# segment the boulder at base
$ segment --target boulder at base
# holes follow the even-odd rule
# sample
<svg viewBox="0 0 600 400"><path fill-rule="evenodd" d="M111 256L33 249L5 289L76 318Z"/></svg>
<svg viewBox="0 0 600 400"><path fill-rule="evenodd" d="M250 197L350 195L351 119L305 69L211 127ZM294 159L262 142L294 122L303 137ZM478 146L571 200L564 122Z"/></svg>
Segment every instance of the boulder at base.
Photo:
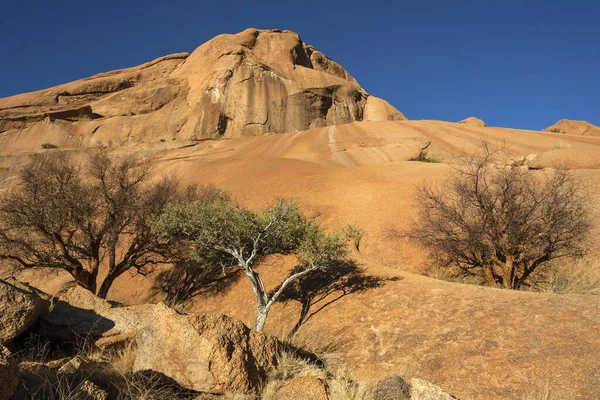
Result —
<svg viewBox="0 0 600 400"><path fill-rule="evenodd" d="M413 378L410 383L411 400L456 400L457 398L447 393L439 387L434 385L427 381L421 379Z"/></svg>
<svg viewBox="0 0 600 400"><path fill-rule="evenodd" d="M6 348L0 344L0 399L9 399L13 394L17 386L19 379L19 370L18 365L7 348Z"/></svg>
<svg viewBox="0 0 600 400"><path fill-rule="evenodd" d="M48 296L34 288L13 278L5 280L0 280L0 344L8 344L33 324L41 314L47 311L49 305Z"/></svg>
<svg viewBox="0 0 600 400"><path fill-rule="evenodd" d="M221 315L213 314L207 315L181 314L163 304L149 304L126 307L113 307L107 302L78 286L72 286L61 293L53 310L42 318L40 328L43 334L58 341L75 336L93 338L105 344L111 337L134 342L135 359L133 372L154 371L174 380L182 387L201 392L215 393L236 392L250 393L258 391L260 385L277 363L277 356L281 346L278 340L268 335L251 330L240 321Z"/></svg>

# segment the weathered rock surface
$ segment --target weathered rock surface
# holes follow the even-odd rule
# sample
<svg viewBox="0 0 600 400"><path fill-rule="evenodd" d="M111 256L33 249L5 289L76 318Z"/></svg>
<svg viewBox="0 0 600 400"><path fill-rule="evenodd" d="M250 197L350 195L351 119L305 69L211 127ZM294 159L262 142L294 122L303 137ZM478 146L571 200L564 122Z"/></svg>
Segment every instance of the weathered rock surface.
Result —
<svg viewBox="0 0 600 400"><path fill-rule="evenodd" d="M0 280L0 344L8 344L33 324L41 314L47 311L49 305L48 296L36 289L15 279L11 278L6 280Z"/></svg>
<svg viewBox="0 0 600 400"><path fill-rule="evenodd" d="M10 143L12 147L39 147L40 143L51 142L60 147L84 147L94 145L120 145L130 142L157 142L165 137L185 140L258 135L269 132L290 132L357 121L401 120L405 117L387 102L368 95L345 69L311 46L304 43L296 33L288 31L248 29L240 33L220 35L200 46L193 52L168 55L140 66L104 73L44 90L0 99L0 146Z"/></svg>
<svg viewBox="0 0 600 400"><path fill-rule="evenodd" d="M270 336L252 331L241 322L222 315L192 315L180 314L162 304L152 305L148 304L128 307L114 307L78 286L72 286L58 296L59 300L51 312L43 317L40 328L43 334L55 340L62 341L83 336L89 340L119 337L125 340L134 340L136 355L133 368L135 372L152 371L160 373L174 380L182 387L202 392L216 393L233 392L255 392L268 373L276 364L280 343ZM73 366L77 362L65 364L61 369Z"/></svg>
<svg viewBox="0 0 600 400"><path fill-rule="evenodd" d="M108 400L109 396L108 392L101 388L93 382L89 380L86 380L78 386L77 393L77 399L86 400Z"/></svg>
<svg viewBox="0 0 600 400"><path fill-rule="evenodd" d="M374 389L373 396L373 400L410 400L410 385L402 376L394 375L386 378L377 383Z"/></svg>
<svg viewBox="0 0 600 400"><path fill-rule="evenodd" d="M450 395L440 388L427 381L417 378L411 379L410 386L411 400L456 400L456 397Z"/></svg>
<svg viewBox="0 0 600 400"><path fill-rule="evenodd" d="M318 377L314 376L304 376L302 377L294 378L279 389L274 395L273 400L303 399L304 400L328 400L328 398L326 383Z"/></svg>
<svg viewBox="0 0 600 400"><path fill-rule="evenodd" d="M471 116L458 122L458 124L464 124L479 127L485 127L486 125L484 121L478 118L474 117Z"/></svg>
<svg viewBox="0 0 600 400"><path fill-rule="evenodd" d="M548 132L574 135L587 136L600 136L600 127L592 124L586 121L582 121L563 119L548 127L544 131Z"/></svg>
<svg viewBox="0 0 600 400"><path fill-rule="evenodd" d="M107 364L97 361L92 361L80 356L66 358L50 361L22 361L18 366L20 379L22 384L18 386L13 398L15 400L44 398L62 398L68 393L68 397L79 400L106 400L110 397L108 392L99 386L95 381L101 382L109 388L111 378L120 378L107 374Z"/></svg>
<svg viewBox="0 0 600 400"><path fill-rule="evenodd" d="M16 389L19 379L19 368L8 349L1 345L0 346L0 399L9 399Z"/></svg>
<svg viewBox="0 0 600 400"><path fill-rule="evenodd" d="M406 117L394 107L385 100L383 99L372 96L368 96L364 110L363 121L395 121L406 120Z"/></svg>

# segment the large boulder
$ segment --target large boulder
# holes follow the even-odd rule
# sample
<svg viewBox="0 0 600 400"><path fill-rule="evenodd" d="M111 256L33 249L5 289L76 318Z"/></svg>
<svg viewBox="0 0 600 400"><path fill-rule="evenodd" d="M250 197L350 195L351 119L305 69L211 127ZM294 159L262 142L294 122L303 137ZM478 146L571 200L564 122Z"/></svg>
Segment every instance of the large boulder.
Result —
<svg viewBox="0 0 600 400"><path fill-rule="evenodd" d="M544 129L545 132L585 136L600 136L600 127L592 124L586 121L571 120L563 119L550 126Z"/></svg>
<svg viewBox="0 0 600 400"><path fill-rule="evenodd" d="M0 344L0 399L10 399L18 384L19 378L19 370L18 365L7 348L6 348Z"/></svg>
<svg viewBox="0 0 600 400"><path fill-rule="evenodd" d="M439 387L427 381L415 378L410 381L410 386L411 400L456 400L457 398L447 393Z"/></svg>
<svg viewBox="0 0 600 400"><path fill-rule="evenodd" d="M0 279L0 344L8 344L32 325L33 325L42 313L46 312L49 306L49 296L25 283L20 282L13 278L5 280Z"/></svg>
<svg viewBox="0 0 600 400"><path fill-rule="evenodd" d="M478 127L485 127L486 125L484 121L478 118L471 116L458 122L458 124L462 124L467 125Z"/></svg>
<svg viewBox="0 0 600 400"><path fill-rule="evenodd" d="M163 304L149 304L126 307L115 307L78 286L71 286L58 296L58 301L53 310L42 318L40 328L44 335L56 341L72 340L80 336L89 341L95 341L104 346L108 343L115 345L113 338L124 341L134 341L132 348L135 353L133 372L153 371L174 380L182 387L196 391L213 393L240 392L248 393L257 391L269 372L276 366L278 353L282 345L274 338L251 330L241 322L222 315L207 315L181 314Z"/></svg>
<svg viewBox="0 0 600 400"><path fill-rule="evenodd" d="M327 387L326 382L321 378L314 376L301 376L293 379L280 388L270 400L285 400L292 399L315 400L328 400Z"/></svg>
<svg viewBox="0 0 600 400"><path fill-rule="evenodd" d="M369 96L367 99L364 111L363 118L364 121L402 121L407 119L402 113L385 100L374 96Z"/></svg>

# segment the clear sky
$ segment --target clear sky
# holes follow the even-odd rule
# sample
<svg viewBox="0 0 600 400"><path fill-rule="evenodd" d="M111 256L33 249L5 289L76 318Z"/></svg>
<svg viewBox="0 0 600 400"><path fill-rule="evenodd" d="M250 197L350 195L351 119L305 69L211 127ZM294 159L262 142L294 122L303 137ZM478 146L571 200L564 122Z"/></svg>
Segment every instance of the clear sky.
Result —
<svg viewBox="0 0 600 400"><path fill-rule="evenodd" d="M129 1L1 0L0 13L0 97L40 89L113 69L137 65L166 54L192 50L219 33L234 33L249 27L288 29L298 32L304 41L313 45L346 68L369 93L387 99L410 119L436 119L456 121L471 115L484 119L489 125L535 129L542 129L561 118L582 119L600 126L600 0L511 0L351 1L284 1L201 1Z"/></svg>

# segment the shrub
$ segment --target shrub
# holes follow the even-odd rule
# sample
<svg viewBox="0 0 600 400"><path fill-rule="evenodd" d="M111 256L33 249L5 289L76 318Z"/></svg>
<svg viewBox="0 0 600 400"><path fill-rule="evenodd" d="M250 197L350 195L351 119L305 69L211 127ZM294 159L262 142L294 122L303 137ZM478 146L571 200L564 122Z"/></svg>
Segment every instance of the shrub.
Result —
<svg viewBox="0 0 600 400"><path fill-rule="evenodd" d="M68 154L52 152L43 154L33 159L22 171L17 185L0 198L0 259L22 268L34 268L45 267L62 269L70 273L79 285L105 298L114 280L127 271L132 270L145 274L157 263L166 261L171 245L164 241L159 241L151 233L147 222L151 216L159 214L166 205L178 195L178 183L173 180L149 181L150 171L148 166L130 157L113 159L104 151L97 151L90 156L83 167ZM98 289L96 283L100 266L104 261L109 270Z"/></svg>
<svg viewBox="0 0 600 400"><path fill-rule="evenodd" d="M490 286L517 289L526 284L533 273L553 260L581 257L589 247L588 240L591 228L591 213L586 187L568 171L558 170L549 175L538 176L518 168L499 168L491 161L496 152L492 152L484 145L484 156L472 158L440 187L424 184L418 189L417 200L420 208L418 221L414 223L412 231L401 235L417 239L432 252L434 262L443 267L462 269L465 273L478 274L484 277Z"/></svg>
<svg viewBox="0 0 600 400"><path fill-rule="evenodd" d="M51 143L44 143L40 146L44 149L53 149L58 148L58 146Z"/></svg>
<svg viewBox="0 0 600 400"><path fill-rule="evenodd" d="M423 162L430 163L440 163L438 162L440 161L433 157L428 155L428 152L421 150L418 156L410 158L409 161Z"/></svg>

